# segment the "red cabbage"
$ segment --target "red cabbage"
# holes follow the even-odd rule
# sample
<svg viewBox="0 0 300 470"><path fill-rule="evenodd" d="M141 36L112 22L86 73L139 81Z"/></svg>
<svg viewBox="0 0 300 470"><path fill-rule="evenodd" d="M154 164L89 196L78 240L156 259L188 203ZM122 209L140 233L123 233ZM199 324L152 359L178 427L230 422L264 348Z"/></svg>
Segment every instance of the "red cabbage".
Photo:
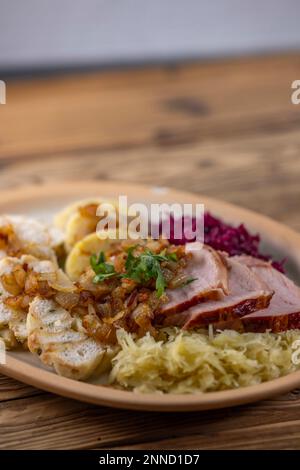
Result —
<svg viewBox="0 0 300 470"><path fill-rule="evenodd" d="M223 251L227 252L230 256L245 254L267 261L271 261L274 268L281 272L285 272L283 267L285 260L281 261L274 261L271 256L261 253L259 248L260 242L260 237L258 234L254 235L250 234L243 224L235 227L226 223L206 212L204 215L204 243L217 250ZM182 228L182 233L184 233L183 229L185 224L185 218L179 219L175 219L170 215L170 236L169 241L175 245L184 244L194 240L183 236L181 239L174 239L175 224L181 224ZM196 230L196 220L192 218L192 229Z"/></svg>

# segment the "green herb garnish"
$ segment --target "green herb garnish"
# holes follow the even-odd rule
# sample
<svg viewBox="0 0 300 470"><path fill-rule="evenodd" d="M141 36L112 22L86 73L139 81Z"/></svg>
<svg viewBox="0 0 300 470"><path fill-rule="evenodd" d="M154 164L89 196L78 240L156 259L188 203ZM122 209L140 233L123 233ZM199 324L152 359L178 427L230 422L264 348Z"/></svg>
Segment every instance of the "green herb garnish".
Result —
<svg viewBox="0 0 300 470"><path fill-rule="evenodd" d="M166 282L161 269L160 262L165 262L170 260L169 255L162 254L154 254L149 250L146 251L138 256L134 256L133 252L136 247L131 247L128 251L128 255L125 266L126 270L124 277L129 278L140 284L146 284L151 280L155 280L155 285L158 297L160 297L164 292L166 286Z"/></svg>
<svg viewBox="0 0 300 470"><path fill-rule="evenodd" d="M95 255L95 254L91 256L90 261L91 266L96 275L93 279L94 284L95 283L102 282L107 279L111 278L117 275L114 268L113 264L106 263L104 252L100 252L99 256Z"/></svg>
<svg viewBox="0 0 300 470"><path fill-rule="evenodd" d="M162 250L160 254L155 256L158 256L162 258L162 261L178 261L178 259L176 253L172 253L168 254L166 252L166 248L163 250Z"/></svg>
<svg viewBox="0 0 300 470"><path fill-rule="evenodd" d="M198 279L199 278L189 278L181 284L180 287L181 288L186 286Z"/></svg>
<svg viewBox="0 0 300 470"><path fill-rule="evenodd" d="M117 276L134 280L136 283L144 285L150 281L155 279L155 286L158 298L163 294L166 287L166 282L160 264L162 262L177 261L177 257L175 253L171 254L166 254L164 249L160 254L155 254L148 250L136 256L134 254L135 246L131 246L127 252L127 257L125 265L125 273L122 274L116 273L114 266L106 262L104 252L101 252L98 257L96 255L92 255L90 259L90 264L96 275L93 279L94 283L102 282L107 279Z"/></svg>

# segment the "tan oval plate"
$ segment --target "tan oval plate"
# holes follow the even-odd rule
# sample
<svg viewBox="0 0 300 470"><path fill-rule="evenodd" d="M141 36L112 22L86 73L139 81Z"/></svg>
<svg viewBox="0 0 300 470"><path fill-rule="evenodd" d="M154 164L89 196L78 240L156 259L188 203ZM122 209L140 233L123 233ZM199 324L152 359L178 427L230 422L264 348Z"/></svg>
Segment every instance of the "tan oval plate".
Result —
<svg viewBox="0 0 300 470"><path fill-rule="evenodd" d="M157 188L119 183L88 181L26 187L10 191L1 191L0 196L0 213L19 213L37 217L48 222L53 214L69 203L81 199L100 196L114 198L120 194L128 196L129 202L158 202L204 203L206 209L228 221L236 224L243 223L252 231L260 233L264 241L265 249L281 258L286 257L289 261L287 266L289 276L299 283L300 279L300 235L288 228L266 217L238 207L202 196L164 188ZM300 371L281 378L258 385L226 391L185 395L142 394L125 391L120 391L101 384L79 382L59 376L42 366L38 359L26 351L8 352L6 364L0 366L0 372L33 386L71 398L96 404L122 408L155 411L180 411L213 409L253 402L292 390L300 385Z"/></svg>

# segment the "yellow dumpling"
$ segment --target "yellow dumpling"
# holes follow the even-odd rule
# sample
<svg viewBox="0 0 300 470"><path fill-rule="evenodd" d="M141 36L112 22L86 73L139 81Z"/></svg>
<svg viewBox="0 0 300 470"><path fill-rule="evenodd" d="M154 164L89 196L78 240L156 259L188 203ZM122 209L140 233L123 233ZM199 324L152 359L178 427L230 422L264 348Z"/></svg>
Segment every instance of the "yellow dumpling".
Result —
<svg viewBox="0 0 300 470"><path fill-rule="evenodd" d="M68 256L66 261L65 268L67 274L72 281L76 281L85 270L90 264L90 258L93 254L97 254L103 251L105 252L111 248L113 244L119 244L119 239L114 240L110 239L101 240L96 233L93 233L88 235L83 239L76 243Z"/></svg>
<svg viewBox="0 0 300 470"><path fill-rule="evenodd" d="M101 198L95 198L91 199L85 199L78 201L75 202L67 206L54 216L54 225L63 231L67 230L66 229L66 227L69 220L80 208L80 207L84 207L91 204L101 204L99 203L103 201L99 199Z"/></svg>
<svg viewBox="0 0 300 470"><path fill-rule="evenodd" d="M68 254L79 240L80 241L88 235L96 231L97 224L101 218L96 215L97 207L102 203L109 203L115 208L116 216L118 215L118 206L116 201L110 201L98 198L82 200L72 204L56 215L54 222L56 226L65 233L65 249Z"/></svg>

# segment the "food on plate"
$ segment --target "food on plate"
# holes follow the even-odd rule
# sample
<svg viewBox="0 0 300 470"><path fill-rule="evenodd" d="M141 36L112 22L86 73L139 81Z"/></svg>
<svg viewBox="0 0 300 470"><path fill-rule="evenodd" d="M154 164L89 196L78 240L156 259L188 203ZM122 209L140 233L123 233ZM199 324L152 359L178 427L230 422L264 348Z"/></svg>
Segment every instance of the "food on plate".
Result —
<svg viewBox="0 0 300 470"><path fill-rule="evenodd" d="M71 250L66 259L65 265L65 269L67 274L72 281L77 281L82 273L90 266L90 259L93 254L102 252L107 252L116 242L115 240L107 239L102 240L98 237L97 233L91 233L76 243Z"/></svg>
<svg viewBox="0 0 300 470"><path fill-rule="evenodd" d="M18 347L18 343L14 334L9 328L10 327L0 327L0 338L4 343L5 347L7 350L14 349Z"/></svg>
<svg viewBox="0 0 300 470"><path fill-rule="evenodd" d="M0 260L0 334L8 349L19 344L26 348L28 332L27 333L26 322L29 306L36 295L41 295L47 298L53 297L58 299L74 291L74 287L71 282L62 271L58 269L57 264L49 260L40 260L30 255L22 255L20 258L6 257Z"/></svg>
<svg viewBox="0 0 300 470"><path fill-rule="evenodd" d="M267 307L269 305L273 292L267 285L246 266L231 258L227 258L226 261L228 268L228 293L222 295L219 299L198 304L184 311L181 319L177 318L181 325L186 329L204 326L208 324L217 323L225 319L228 321L243 317L245 315Z"/></svg>
<svg viewBox="0 0 300 470"><path fill-rule="evenodd" d="M228 293L228 276L226 264L224 257L206 245L201 246L197 242L185 244L185 254L191 254L190 259L181 275L192 281L178 290L172 281L170 288L166 290L168 300L161 308L161 312L165 315L169 315L187 310L188 308L205 300L217 299ZM177 284L180 285L180 277Z"/></svg>
<svg viewBox="0 0 300 470"><path fill-rule="evenodd" d="M279 271L284 272L284 264L285 260L278 261L272 259L272 257L261 252L260 247L260 237L258 234L254 235L249 232L243 223L236 227L223 221L215 217L210 212L204 212L204 242L216 250L224 252L231 256L240 255L249 255L256 258L271 262L273 266ZM174 219L171 215L170 220L170 235L169 242L176 244L185 244L192 239L187 240L184 236L179 240L175 238L175 228L177 224L183 228L186 221L186 218L180 218ZM196 220L194 217L191 222L191 227L194 232L196 226Z"/></svg>
<svg viewBox="0 0 300 470"><path fill-rule="evenodd" d="M205 218L205 243L174 240L172 230L170 239L134 239L129 232L126 240L112 239L100 239L96 231L100 217L96 215L98 204L106 200L98 198L73 203L55 217L54 228L22 216L0 216L0 338L5 342L7 349L25 349L59 374L77 380L87 380L108 372L111 386L142 392L185 393L207 392L257 384L283 375L298 369L291 359L294 341L300 339L300 288L283 274L283 265L260 253L258 236L251 235L243 225L235 228L206 213ZM65 263L61 269L61 246L67 254ZM181 223L182 219L171 223Z"/></svg>
<svg viewBox="0 0 300 470"><path fill-rule="evenodd" d="M112 361L113 365L110 375L111 384L130 390L146 393L156 392L173 393L187 393L208 392L230 389L258 384L287 374L298 369L291 361L291 356L294 350L292 345L299 337L299 330L292 330L277 334L269 333L240 333L230 330L209 334L205 331L198 330L189 332L173 328L165 330L165 338L159 342L148 334L136 340L131 334L121 331L117 334L121 349Z"/></svg>
<svg viewBox="0 0 300 470"><path fill-rule="evenodd" d="M264 309L248 315L242 318L242 326L244 330L257 331L264 331L269 329L275 332L284 330L300 328L300 289L292 281L272 267L269 263L246 256L241 256L237 259L246 265L258 276L263 279L267 286L275 292L268 307Z"/></svg>
<svg viewBox="0 0 300 470"><path fill-rule="evenodd" d="M43 363L54 368L57 373L64 376L78 380L84 380L93 375L103 373L109 366L109 359L111 359L114 353L114 349L109 347L103 347L99 341L96 341L88 336L81 324L81 318L73 316L65 309L52 299L43 299L36 297L30 305L27 321L28 341L28 347L31 352L38 355Z"/></svg>
<svg viewBox="0 0 300 470"><path fill-rule="evenodd" d="M29 254L41 259L49 259L56 262L56 255L55 251L58 250L63 241L63 235L61 231L53 227L48 227L37 221L31 218L15 215L4 215L0 217L0 259L9 256L19 257L23 254Z"/></svg>
<svg viewBox="0 0 300 470"><path fill-rule="evenodd" d="M115 208L117 220L118 220L118 202L97 198L80 201L70 205L58 214L56 216L54 220L55 226L64 232L65 236L65 248L68 254L72 249L76 243L83 239L88 235L96 232L97 225L101 218L100 216L97 216L97 209L101 203L106 203L110 204Z"/></svg>

